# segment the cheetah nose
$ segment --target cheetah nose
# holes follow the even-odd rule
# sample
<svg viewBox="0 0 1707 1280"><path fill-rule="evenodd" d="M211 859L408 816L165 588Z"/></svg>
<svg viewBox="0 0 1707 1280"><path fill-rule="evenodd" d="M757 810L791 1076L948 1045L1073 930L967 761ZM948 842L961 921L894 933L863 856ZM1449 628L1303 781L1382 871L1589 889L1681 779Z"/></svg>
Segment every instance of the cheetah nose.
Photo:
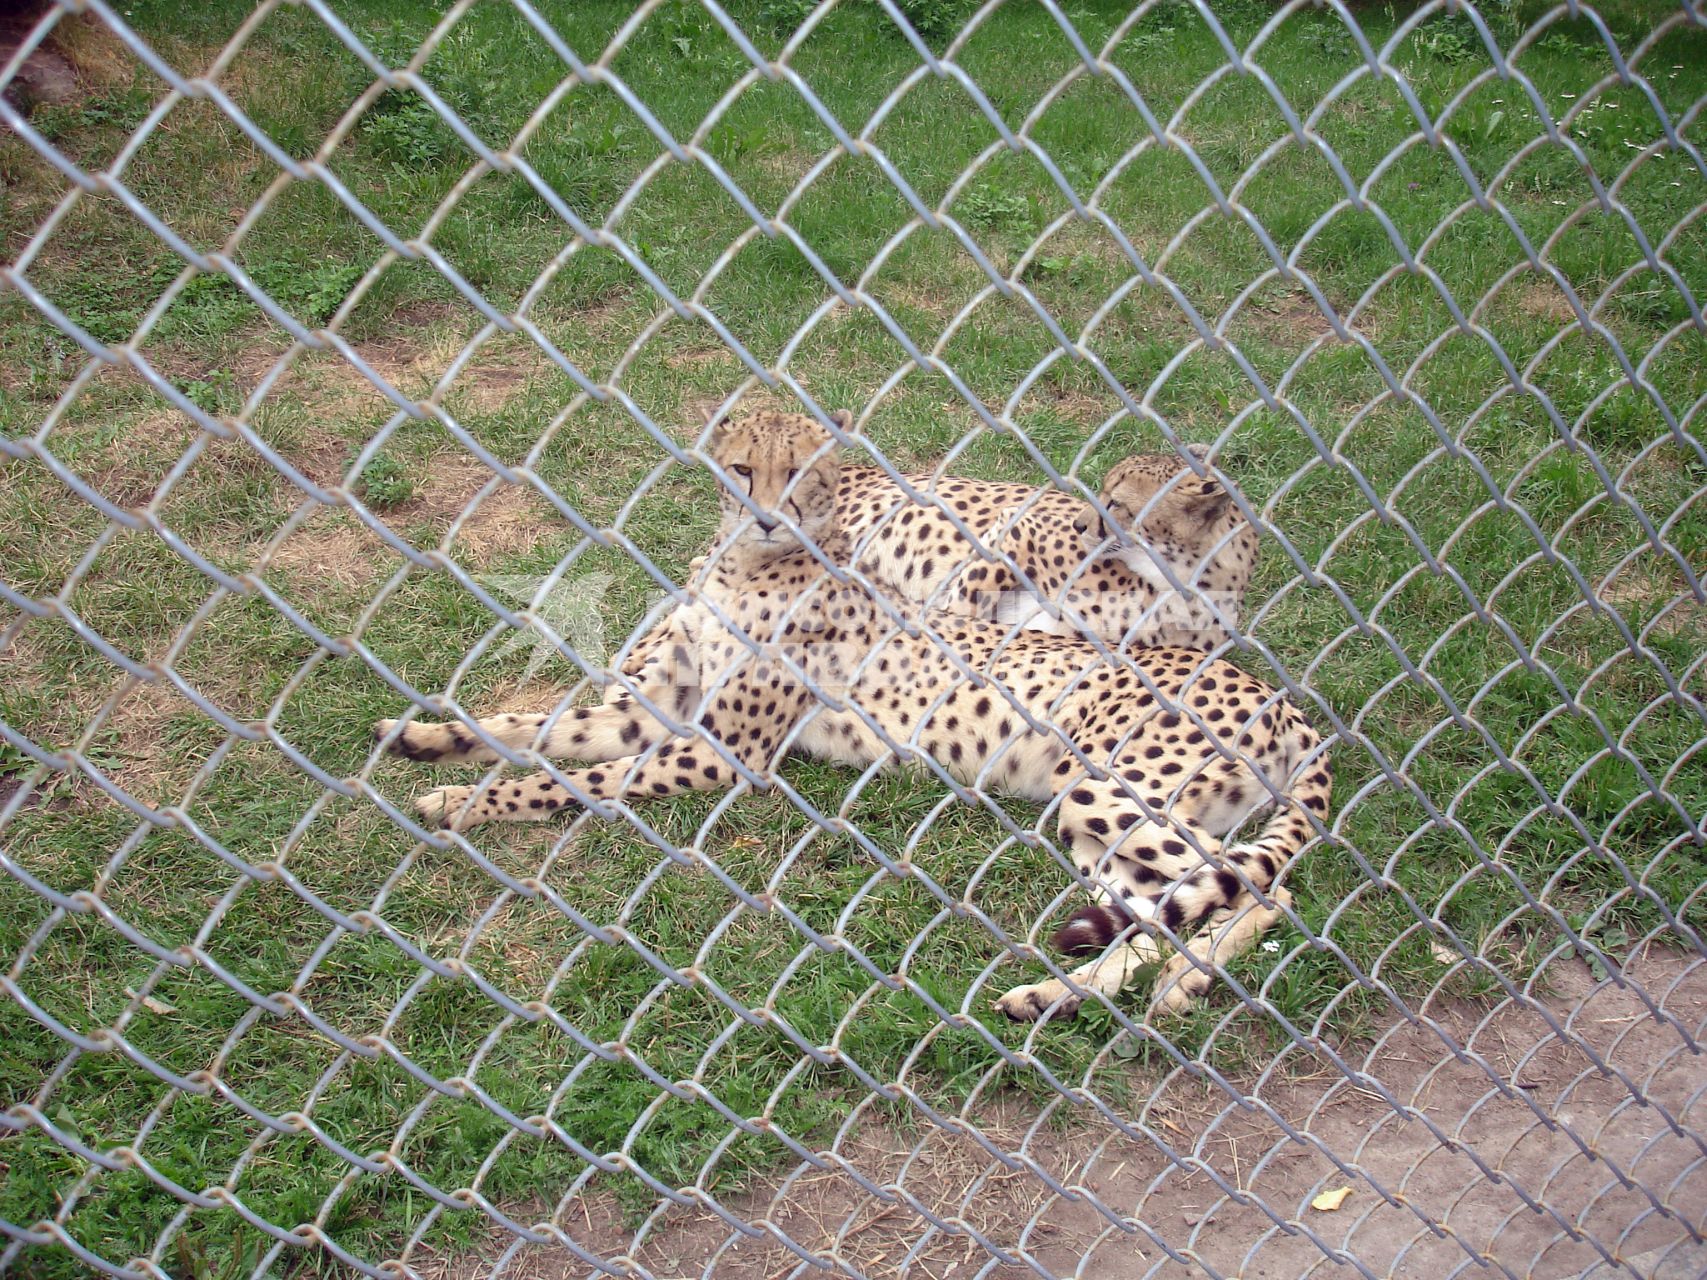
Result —
<svg viewBox="0 0 1707 1280"><path fill-rule="evenodd" d="M755 520L761 530L767 535L774 531L778 526L780 521L773 519L769 519L755 516Z"/></svg>
<svg viewBox="0 0 1707 1280"><path fill-rule="evenodd" d="M1099 537L1103 536L1100 517L1092 510L1088 508L1081 512L1074 522L1074 528L1080 535L1089 535L1094 534Z"/></svg>

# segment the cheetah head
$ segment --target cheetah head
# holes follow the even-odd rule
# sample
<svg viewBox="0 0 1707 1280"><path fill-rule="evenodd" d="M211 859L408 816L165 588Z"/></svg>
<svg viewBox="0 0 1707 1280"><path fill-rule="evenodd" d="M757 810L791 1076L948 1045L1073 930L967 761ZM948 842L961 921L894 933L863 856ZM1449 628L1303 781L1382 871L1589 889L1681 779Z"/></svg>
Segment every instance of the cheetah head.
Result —
<svg viewBox="0 0 1707 1280"><path fill-rule="evenodd" d="M1174 558L1177 553L1208 549L1225 530L1227 520L1236 510L1226 489L1214 477L1197 477L1177 454L1138 454L1120 461L1106 475L1099 497L1117 525L1111 529L1093 505L1087 502L1074 527L1092 542L1116 538L1121 558L1142 557L1145 565L1133 565L1141 570L1150 562L1140 543ZM1186 446L1198 459L1208 459L1208 445L1194 444Z"/></svg>
<svg viewBox="0 0 1707 1280"><path fill-rule="evenodd" d="M721 521L719 535L723 543L767 556L784 553L801 545L789 522L819 546L835 534L837 526L835 501L840 462L832 436L807 415L765 411L734 420L725 418L714 426L707 451L725 477L719 493ZM844 428L851 426L852 416L841 410L831 417ZM740 486L740 496L730 486Z"/></svg>

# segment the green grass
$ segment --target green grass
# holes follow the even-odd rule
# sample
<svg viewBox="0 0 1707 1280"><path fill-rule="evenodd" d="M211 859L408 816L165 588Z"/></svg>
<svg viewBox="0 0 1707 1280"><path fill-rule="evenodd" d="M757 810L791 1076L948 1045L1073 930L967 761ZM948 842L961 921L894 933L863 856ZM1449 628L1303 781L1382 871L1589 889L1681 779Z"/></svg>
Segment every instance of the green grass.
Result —
<svg viewBox="0 0 1707 1280"><path fill-rule="evenodd" d="M726 1114L765 1118L808 1148L827 1142L875 1078L953 1110L983 1082L1046 1098L1045 1072L1134 1111L1175 1059L1159 1039L1133 1043L1105 1010L1035 1031L997 1021L989 998L1039 971L1002 953L964 903L1016 936L1045 933L1064 880L1049 856L1010 837L1040 821L1027 805L948 806L932 781L790 763L787 785L918 873L891 875L858 840L820 831L780 792L640 807L656 837L720 868L672 860L628 824L476 832L485 859L417 846L370 801L331 795L303 766L340 780L368 767L367 726L402 700L365 662L331 656L259 594L228 594L149 531L118 531L37 459L1 460L0 571L12 592L65 605L134 662L163 662L226 720L269 723L271 741L238 740L175 686L136 690L64 620L2 614L0 719L48 751L72 748L143 803L179 806L200 834L146 827L86 777L44 781L0 833L13 864L61 894L93 890L125 928L206 962L164 966L104 919L52 912L19 878L0 878L0 954L42 1012L80 1034L110 1025L165 1071L213 1073L254 1112L307 1112L324 1138L510 1207L555 1201L587 1167L567 1143L521 1136L479 1099L428 1094L404 1062L648 1171L598 1173L590 1186L638 1215L657 1199L647 1182L732 1188L793 1158L776 1136L731 1133ZM1434 915L1511 982L1529 980L1572 928L1618 954L1646 935L1696 947L1707 862L1684 837L1707 805L1698 755L1702 617L1676 560L1707 572L1702 453L1621 377L1611 345L1573 333L1532 363L1574 315L1554 284L1520 275L1455 332L1444 289L1466 312L1523 257L1506 218L1473 206L1447 152L1413 143L1367 189L1413 252L1448 217L1417 275L1403 274L1381 221L1347 206L1299 243L1344 191L1322 155L1290 146L1237 188L1240 201L1409 389L1400 403L1360 345L1311 342L1327 328L1302 289L1274 278L1229 309L1273 264L1246 222L1211 211L1207 185L1181 150L1147 146L1105 184L1100 210L1320 435L1264 405L1234 355L1205 346L1165 290L1137 284L1082 341L1181 438L1221 441L1220 461L1285 540L1266 538L1251 632L1356 738L1337 747L1335 834L1288 873L1304 924L1232 966L1292 1026L1354 1040L1391 1009L1337 957L1414 1003L1442 979L1418 918ZM213 566L242 574L278 542L265 582L327 637L352 636L401 679L482 712L510 704L530 655L451 573L415 566L350 515L323 509L292 526L305 496L244 439L212 439L132 375L99 371L58 410L82 354L10 293L0 295L0 431L44 442L60 465L120 507L148 504ZM500 487L444 542L488 473L445 426L407 418L334 355L307 354L246 417L255 438L318 484L348 486L405 544L445 550L474 578L609 574L605 621L614 640L640 619L656 586L626 553L592 545L540 496ZM230 1177L250 1210L284 1226L311 1221L370 1261L394 1256L435 1205L403 1177L359 1177L313 1135L273 1134L222 1096L177 1092L119 1053L66 1058L67 1044L11 1001L0 1001L0 1079L68 1136L140 1151L160 1177L197 1191ZM468 439L680 577L715 523L708 478L675 464L626 506L668 455L622 406L594 404L524 336L495 336L441 399ZM788 207L787 220L845 284L858 280L923 350L979 298L939 353L979 400L1002 407L1054 342L1028 305L1001 297L955 237L918 228L867 273L911 211L873 158L841 156ZM409 396L422 397L485 321L429 264L393 260L325 186L290 183L230 252L302 324L330 323ZM495 308L527 312L565 359L606 380L661 306L618 253L583 246L521 176L486 172L435 222L431 244ZM1621 217L1579 208L1593 189L1571 154L1548 145L1515 162L1494 195L1571 283L1676 416L1707 393L1707 350L1676 287L1648 271L1610 287L1642 251ZM703 168L667 165L632 199L615 228L668 288L702 300L760 361L773 363L830 290L790 241L753 236L723 260L750 222ZM836 309L803 338L788 368L825 406L868 408L867 437L896 464L1038 481L1028 449L989 429L945 378L914 371L871 406L906 352L870 312ZM101 342L131 339L183 265L110 197L80 198L31 263L30 280ZM213 106L181 103L128 163L126 185L198 249L220 248L278 172ZM259 27L221 84L287 154L312 158L371 77L305 9L283 5ZM341 182L404 240L418 236L470 172L471 151L416 93L386 91L326 158ZM138 347L202 411L234 418L290 340L228 279L203 275L178 291ZM423 64L425 79L488 145L507 145L566 70L507 5L477 5ZM578 86L529 131L525 159L578 218L600 225L658 155L659 144L610 88ZM747 64L709 14L684 2L658 9L611 64L674 137L687 139ZM834 138L788 84L758 82L708 132L703 145L761 210L775 211ZM1129 418L1097 434L1120 403L1087 366L1058 360L1011 409L1034 450L1087 481L1161 433ZM918 62L876 5L842 3L791 58L830 112L856 132ZM626 396L680 442L747 374L708 326L669 317L621 374ZM925 77L871 133L884 155L933 206L998 135L956 82ZM1013 128L1075 63L1048 14L1014 2L978 29L957 56ZM997 153L961 190L951 212L1003 272L1069 207L1034 155ZM73 46L100 71L83 103L42 109L35 126L86 170L109 165L162 87L84 29ZM1145 135L1141 119L1109 78L1079 78L1030 130L1084 198ZM1075 338L1131 271L1106 227L1069 222L1032 256L1020 279ZM1194 10L1155 7L1110 56L1164 122L1223 57ZM1263 84L1223 77L1175 125L1224 192L1286 131ZM148 1253L181 1206L135 1169L101 1176L66 1228L109 1260ZM1301 119L1358 63L1356 45L1331 12L1294 14L1257 56ZM1322 109L1316 128L1360 183L1413 132L1396 89L1364 79ZM1465 163L1486 185L1540 129L1519 87L1493 79L1464 96L1448 127ZM86 1166L35 1126L0 1140L0 1216L24 1225L52 1215ZM1262 1065L1288 1038L1226 989L1160 1035L1230 1075ZM1486 66L1468 20L1437 16L1395 58L1432 116ZM200 72L246 8L133 0L130 20L177 67ZM1555 115L1612 68L1587 21L1558 23L1520 62ZM11 135L0 139L0 258L17 258L64 183ZM1659 132L1641 91L1614 84L1571 133L1605 180ZM270 1245L232 1211L196 1210L160 1259L185 1275L226 1275ZM1654 245L1707 195L1700 173L1672 154L1634 169L1618 193ZM1707 40L1674 32L1640 63L1674 121L1707 90ZM367 0L339 11L394 66L408 61L430 28L418 5ZM580 57L594 59L628 13L620 3L540 4ZM759 0L729 10L771 55L806 6ZM1692 222L1663 251L1698 300L1707 294L1707 224ZM636 948L589 940L552 902L627 932L699 985L666 983ZM455 772L385 760L370 779L395 804ZM261 1015L215 968L264 997L283 990L355 1047L347 1052L302 1017ZM1627 55L1669 4L1627 2L1601 10ZM939 51L970 9L948 0L903 4ZM481 1238L478 1214L441 1211L424 1242L452 1251ZM847 942L841 955L813 949L781 913L745 907L731 885ZM1115 29L1117 7L1085 4L1070 14L1093 50ZM1214 9L1244 43L1272 10L1233 0ZM523 696L546 704L579 673L558 658ZM1406 13L1370 5L1358 15L1377 48ZM76 1275L68 1254L28 1249L26 1274ZM212 849L249 865L284 864L297 886L248 879ZM1447 992L1472 999L1496 989L1491 972L1459 972ZM1543 8L1528 2L1492 14L1503 40ZM31 776L28 756L0 745L0 783ZM426 977L403 943L472 975ZM805 1057L779 1023L859 1068ZM339 932L352 912L382 916L387 931ZM927 1123L899 1100L878 1113L902 1128ZM1490 336L1535 391L1512 391ZM713 992L778 1019L744 1024ZM1035 1070L1004 1065L994 1043L1033 1054ZM1567 561L1619 616L1588 606ZM656 1084L695 1078L717 1105Z"/></svg>

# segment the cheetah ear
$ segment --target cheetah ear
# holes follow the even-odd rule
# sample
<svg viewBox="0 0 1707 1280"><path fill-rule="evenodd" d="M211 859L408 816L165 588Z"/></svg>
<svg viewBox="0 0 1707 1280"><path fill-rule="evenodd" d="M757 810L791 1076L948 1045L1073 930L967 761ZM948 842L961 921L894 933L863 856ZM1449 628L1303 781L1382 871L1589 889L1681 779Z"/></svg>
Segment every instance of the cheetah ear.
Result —
<svg viewBox="0 0 1707 1280"><path fill-rule="evenodd" d="M1231 496L1218 480L1212 477L1199 481L1190 476L1183 476L1182 486L1178 486L1171 492L1169 506L1189 519L1208 525L1220 519L1232 502ZM1183 491L1186 484L1196 491Z"/></svg>
<svg viewBox="0 0 1707 1280"><path fill-rule="evenodd" d="M1115 462L1106 473L1100 487L1100 494L1106 504L1114 489L1124 482L1135 466L1135 458L1128 457Z"/></svg>
<svg viewBox="0 0 1707 1280"><path fill-rule="evenodd" d="M828 416L843 432L851 432L854 426L855 418L850 411L844 409L832 411Z"/></svg>
<svg viewBox="0 0 1707 1280"><path fill-rule="evenodd" d="M1202 462L1209 461L1212 446L1206 443L1194 442L1185 445L1185 450Z"/></svg>
<svg viewBox="0 0 1707 1280"><path fill-rule="evenodd" d="M708 411L704 418L709 429L706 446L708 452L715 452L726 439L732 424L730 416L726 414L721 417L714 417L714 411Z"/></svg>

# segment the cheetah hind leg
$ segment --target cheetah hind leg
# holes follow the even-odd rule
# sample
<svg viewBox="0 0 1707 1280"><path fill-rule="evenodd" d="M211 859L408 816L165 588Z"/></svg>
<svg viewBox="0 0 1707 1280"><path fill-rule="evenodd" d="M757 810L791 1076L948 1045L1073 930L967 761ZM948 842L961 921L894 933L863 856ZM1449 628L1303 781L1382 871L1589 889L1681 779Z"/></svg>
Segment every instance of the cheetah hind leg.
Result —
<svg viewBox="0 0 1707 1280"><path fill-rule="evenodd" d="M1214 911L1184 948L1169 957L1158 976L1152 1008L1160 1012L1177 1014L1187 1012L1209 990L1215 970L1223 969L1232 959L1252 947L1269 928L1285 919L1284 911L1292 906L1292 895L1285 887L1275 886L1266 891L1273 906L1265 906L1250 894L1243 894L1231 905Z"/></svg>
<svg viewBox="0 0 1707 1280"><path fill-rule="evenodd" d="M1068 977L1075 986L1086 991L1109 996L1115 995L1131 981L1144 966L1157 964L1161 953L1154 939L1143 933L1136 933L1131 938L1097 959L1069 972ZM1014 1021L1038 1021L1047 1016L1066 1018L1076 1015L1084 997L1059 979L1052 978L1042 982L1013 988L994 1002L997 1010Z"/></svg>
<svg viewBox="0 0 1707 1280"><path fill-rule="evenodd" d="M1283 887L1273 887L1267 893L1274 906L1265 906L1249 894L1212 914L1184 948L1168 957L1157 979L1152 1009L1158 1013L1182 1014L1190 1010L1210 988L1215 971L1254 945L1268 929L1285 918L1284 910L1292 906L1292 895ZM1070 972L1068 977L1080 988L1110 996L1117 994L1144 966L1156 964L1161 954L1157 942L1146 934L1138 934L1099 959ZM1014 1021L1037 1021L1047 1017L1074 1017L1084 998L1057 978L1039 983L1016 987L995 1001L996 1009Z"/></svg>
<svg viewBox="0 0 1707 1280"><path fill-rule="evenodd" d="M1148 894L1148 881L1161 881L1191 854L1178 829L1189 825L1196 846L1212 856L1221 849L1218 837L1181 815L1170 824L1134 820L1119 780L1082 781L1068 789L1059 813L1058 830L1080 872L1100 885L1092 903L1080 909L1054 937L1055 948L1067 953L1094 957L1067 975L1074 985L1109 998L1136 979L1140 970L1161 960L1160 944L1137 923L1156 912ZM1017 1022L1075 1015L1084 997L1058 978L1013 989L994 1001L996 1009Z"/></svg>

